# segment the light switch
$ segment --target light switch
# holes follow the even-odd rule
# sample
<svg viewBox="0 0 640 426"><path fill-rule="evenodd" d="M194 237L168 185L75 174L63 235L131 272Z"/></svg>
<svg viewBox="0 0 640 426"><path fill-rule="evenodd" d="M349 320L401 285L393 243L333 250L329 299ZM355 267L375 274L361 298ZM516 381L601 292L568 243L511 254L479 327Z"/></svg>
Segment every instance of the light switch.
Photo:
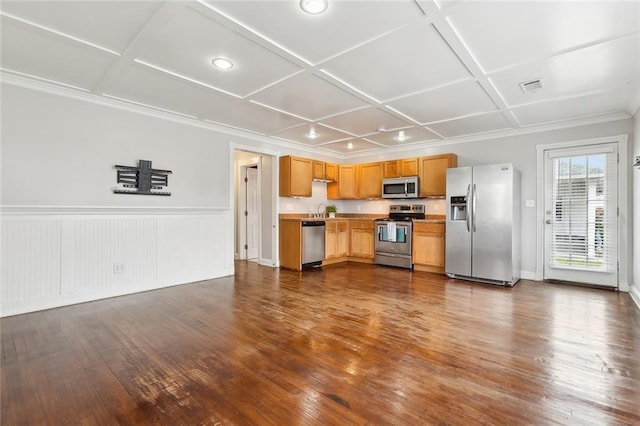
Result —
<svg viewBox="0 0 640 426"><path fill-rule="evenodd" d="M530 208L536 207L535 206L535 200L525 200L525 207Z"/></svg>

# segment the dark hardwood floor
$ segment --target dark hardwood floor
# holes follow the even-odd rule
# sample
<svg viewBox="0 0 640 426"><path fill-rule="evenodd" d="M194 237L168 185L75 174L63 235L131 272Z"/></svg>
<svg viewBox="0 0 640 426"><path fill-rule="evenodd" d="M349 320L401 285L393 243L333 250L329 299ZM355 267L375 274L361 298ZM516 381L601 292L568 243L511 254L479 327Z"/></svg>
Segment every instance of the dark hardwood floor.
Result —
<svg viewBox="0 0 640 426"><path fill-rule="evenodd" d="M448 425L497 424L640 425L640 312L626 293L522 281L512 289L453 280L434 274L352 263L335 265L300 273L238 262L235 276L2 319L1 425L132 424L194 425L199 424L425 424Z"/></svg>

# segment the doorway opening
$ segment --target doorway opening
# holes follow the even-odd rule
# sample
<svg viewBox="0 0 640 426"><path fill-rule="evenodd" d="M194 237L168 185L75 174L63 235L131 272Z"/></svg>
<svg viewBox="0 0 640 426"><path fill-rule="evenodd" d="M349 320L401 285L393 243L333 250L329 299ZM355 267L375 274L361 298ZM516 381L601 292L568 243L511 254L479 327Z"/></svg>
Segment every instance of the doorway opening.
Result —
<svg viewBox="0 0 640 426"><path fill-rule="evenodd" d="M276 155L235 148L231 151L233 156L234 208L234 256L236 260L246 260L273 267L277 266L277 227L277 182Z"/></svg>

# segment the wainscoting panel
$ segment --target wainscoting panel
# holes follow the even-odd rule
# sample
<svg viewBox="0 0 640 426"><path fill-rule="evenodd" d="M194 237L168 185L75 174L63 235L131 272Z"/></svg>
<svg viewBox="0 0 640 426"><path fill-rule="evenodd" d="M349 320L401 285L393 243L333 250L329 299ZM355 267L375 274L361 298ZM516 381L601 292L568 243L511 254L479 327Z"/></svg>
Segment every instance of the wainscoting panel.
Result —
<svg viewBox="0 0 640 426"><path fill-rule="evenodd" d="M89 212L62 214L56 212L47 214L40 209L37 214L2 214L2 281L0 285L0 316L6 316L186 283L233 274L233 213L230 209L192 212L150 214L146 212L116 212L106 215L103 208L96 215Z"/></svg>
<svg viewBox="0 0 640 426"><path fill-rule="evenodd" d="M20 302L56 296L60 294L61 289L60 240L60 225L59 221L37 220L26 219L2 220L2 282L0 296L3 303Z"/></svg>
<svg viewBox="0 0 640 426"><path fill-rule="evenodd" d="M156 218L129 218L100 219L86 218L66 221L62 222L62 246L63 294L88 294L114 291L119 292L137 288L148 288L156 281Z"/></svg>

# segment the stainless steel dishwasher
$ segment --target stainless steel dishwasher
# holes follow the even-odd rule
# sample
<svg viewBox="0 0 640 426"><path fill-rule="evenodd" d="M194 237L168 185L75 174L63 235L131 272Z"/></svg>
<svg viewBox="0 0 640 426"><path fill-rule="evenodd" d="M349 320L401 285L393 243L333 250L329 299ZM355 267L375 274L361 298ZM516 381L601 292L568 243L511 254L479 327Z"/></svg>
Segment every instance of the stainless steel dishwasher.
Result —
<svg viewBox="0 0 640 426"><path fill-rule="evenodd" d="M307 269L315 267L320 267L325 255L325 221L317 220L304 221L303 219L301 226L302 226L302 269Z"/></svg>

